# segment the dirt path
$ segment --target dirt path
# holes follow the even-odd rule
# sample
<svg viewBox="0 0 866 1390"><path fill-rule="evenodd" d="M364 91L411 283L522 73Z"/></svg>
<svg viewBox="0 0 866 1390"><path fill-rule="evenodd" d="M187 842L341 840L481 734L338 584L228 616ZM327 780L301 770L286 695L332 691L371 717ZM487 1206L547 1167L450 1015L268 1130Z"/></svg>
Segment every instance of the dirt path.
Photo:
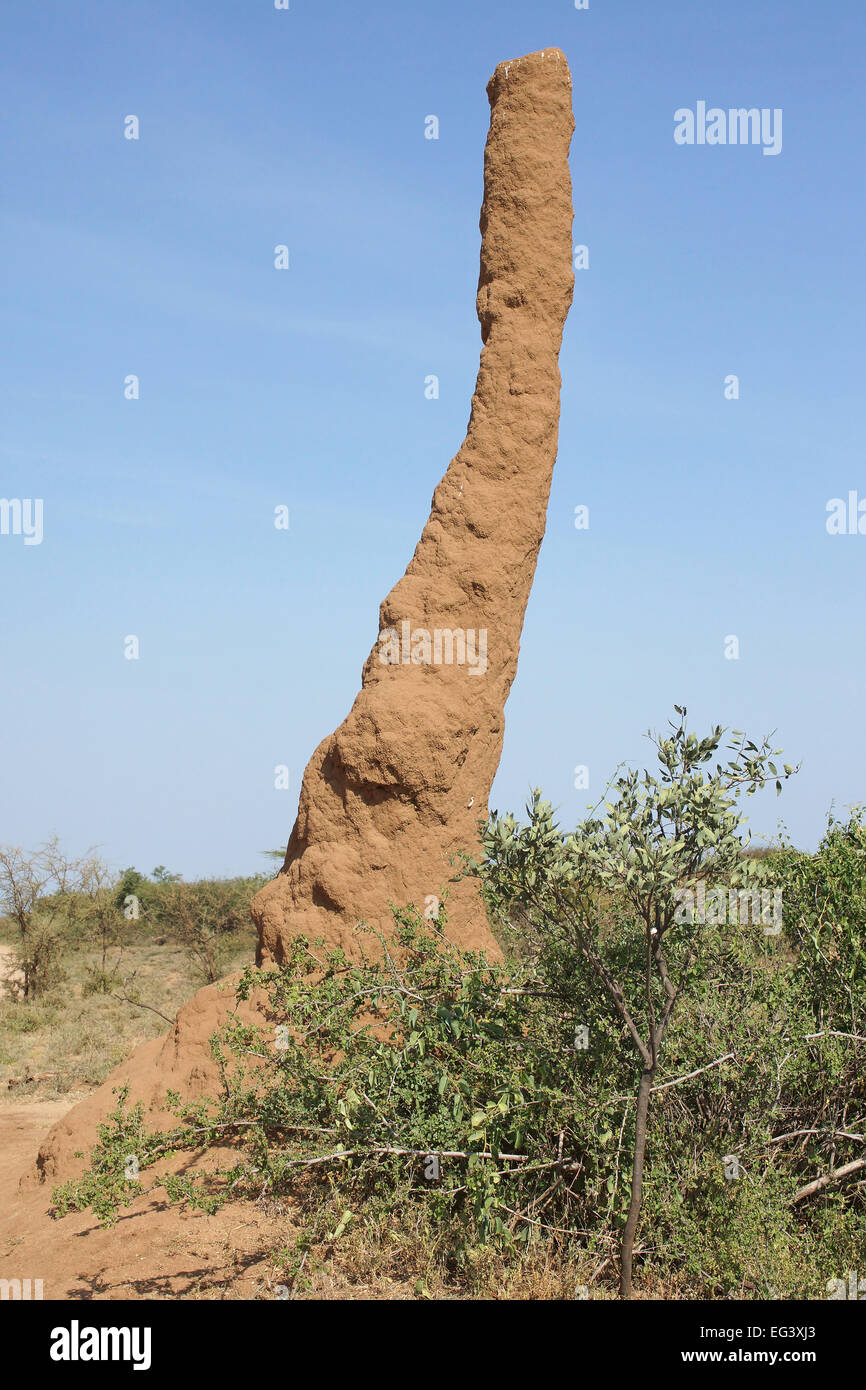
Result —
<svg viewBox="0 0 866 1390"><path fill-rule="evenodd" d="M0 1092L0 1207L5 1207L9 1200L10 1188L14 1189L21 1173L31 1162L49 1128L70 1109L78 1096L55 1100L30 1100L10 1099ZM11 968L15 953L13 947L0 944L0 981L12 978L18 973Z"/></svg>
<svg viewBox="0 0 866 1390"><path fill-rule="evenodd" d="M22 1172L31 1163L50 1127L68 1111L79 1097L77 1096L55 1100L36 1100L7 1102L4 1098L0 1099L0 1209L9 1200L10 1188L14 1189Z"/></svg>
<svg viewBox="0 0 866 1390"><path fill-rule="evenodd" d="M55 1100L26 1099L15 1093L0 1093L0 1279L43 1280L44 1299L71 1301L131 1299L271 1299L287 1297L286 1267L278 1252L292 1251L300 1231L292 1202L281 1211L240 1200L211 1217L169 1204L162 1189L140 1196L110 1228L101 1229L91 1214L71 1214L59 1219L52 1216L52 1184L34 1181L35 1158L50 1129L84 1097L81 1091ZM399 1286L390 1280L359 1283L323 1269L315 1278L315 1288L292 1290L292 1297L375 1300L416 1297L412 1285ZM176 1171L197 1166L194 1156L184 1155L164 1165Z"/></svg>
<svg viewBox="0 0 866 1390"><path fill-rule="evenodd" d="M15 1186L20 1172L30 1163L51 1126L67 1112L79 1097L72 1096L54 1100L21 1100L17 1097L8 1099L0 1092L0 1203L5 1203L8 1196L8 1182L14 1178ZM21 972L14 968L15 948L6 944L0 944L0 982L21 978Z"/></svg>
<svg viewBox="0 0 866 1390"><path fill-rule="evenodd" d="M110 1228L100 1228L91 1213L52 1217L52 1182L36 1182L35 1159L51 1128L88 1094L83 1091L52 1099L29 1098L4 1087L0 1092L0 1279L42 1280L44 1299L67 1301L129 1299L265 1299L286 1297L285 1265L276 1252L293 1249L298 1233L290 1203L282 1211L268 1210L255 1203L239 1201L212 1216L183 1209L167 1202L162 1188L140 1196ZM391 1297L379 1289L359 1294L354 1287L330 1289L328 1280L316 1297ZM0 981L8 977L14 948L0 945ZM163 1165L176 1171L197 1166L193 1155L181 1155Z"/></svg>
<svg viewBox="0 0 866 1390"><path fill-rule="evenodd" d="M65 1300L135 1298L228 1298L273 1297L281 1276L267 1256L280 1242L281 1227L290 1241L293 1228L283 1220L275 1220L253 1204L239 1203L214 1217L187 1212L167 1203L161 1190L141 1196L110 1229L100 1229L91 1214L74 1214L58 1219L52 1217L52 1184L34 1181L36 1155L52 1127L87 1094L79 1091L56 1099L29 1099L4 1087L0 1093L0 1278L42 1280L45 1299ZM0 983L15 977L15 947L0 943Z"/></svg>

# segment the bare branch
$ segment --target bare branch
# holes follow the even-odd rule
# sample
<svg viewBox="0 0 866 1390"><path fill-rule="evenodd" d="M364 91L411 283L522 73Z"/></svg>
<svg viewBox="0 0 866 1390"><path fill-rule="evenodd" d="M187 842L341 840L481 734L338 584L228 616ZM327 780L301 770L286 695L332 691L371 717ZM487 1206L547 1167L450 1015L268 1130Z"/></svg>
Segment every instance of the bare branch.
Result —
<svg viewBox="0 0 866 1390"><path fill-rule="evenodd" d="M735 1053L729 1053L724 1056L717 1059L703 1067L699 1068L671 1081L656 1085L651 1088L653 1092L659 1092L681 1084L687 1080L691 1079L729 1060L735 1060Z"/></svg>
<svg viewBox="0 0 866 1390"><path fill-rule="evenodd" d="M789 1201L792 1206L823 1190L831 1184L840 1181L858 1171L866 1169L866 1158L860 1158L814 1180L799 1190Z"/></svg>

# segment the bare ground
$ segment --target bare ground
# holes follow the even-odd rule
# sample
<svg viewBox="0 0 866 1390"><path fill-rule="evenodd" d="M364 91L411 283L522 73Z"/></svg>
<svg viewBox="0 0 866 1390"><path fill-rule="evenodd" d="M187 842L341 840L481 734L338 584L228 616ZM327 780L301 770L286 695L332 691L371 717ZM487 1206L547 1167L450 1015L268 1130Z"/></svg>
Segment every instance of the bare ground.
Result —
<svg viewBox="0 0 866 1390"><path fill-rule="evenodd" d="M33 1168L38 1149L52 1127L87 1093L78 1090L59 1099L26 1098L11 1092L0 1097L0 1278L42 1279L45 1299L185 1298L229 1298L276 1297L281 1272L267 1259L287 1222L282 1218L268 1218L252 1203L239 1203L215 1216L184 1212L167 1203L161 1191L139 1198L111 1229L101 1229L91 1214L52 1218L51 1184L34 1184ZM12 978L13 947L0 944L0 980Z"/></svg>

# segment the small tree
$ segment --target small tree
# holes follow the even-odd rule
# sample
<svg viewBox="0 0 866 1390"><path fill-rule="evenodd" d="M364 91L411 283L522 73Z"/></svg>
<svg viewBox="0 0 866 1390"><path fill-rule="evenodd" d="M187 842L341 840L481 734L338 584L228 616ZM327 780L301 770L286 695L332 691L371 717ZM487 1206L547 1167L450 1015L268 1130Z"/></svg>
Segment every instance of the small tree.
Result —
<svg viewBox="0 0 866 1390"><path fill-rule="evenodd" d="M151 886L145 876L131 866L122 871L117 882L114 901L118 910L123 912L126 920L134 920L146 909L143 900Z"/></svg>
<svg viewBox="0 0 866 1390"><path fill-rule="evenodd" d="M192 882L163 878L155 911L160 924L179 941L207 983L214 983L220 978L230 935L248 927L250 919L249 906L252 894L243 880L204 880Z"/></svg>
<svg viewBox="0 0 866 1390"><path fill-rule="evenodd" d="M724 733L719 725L703 740L686 730L686 710L677 706L669 737L647 734L657 751L660 777L628 770L608 787L604 816L587 819L572 836L563 837L554 821L552 809L536 790L528 807L529 824L521 828L513 817L493 814L483 833L484 860L478 867L494 907L508 912L515 904L550 933L567 935L590 966L636 1053L641 1071L637 1092L630 1202L621 1241L621 1297L632 1298L632 1259L641 1203L650 1099L667 1026L701 947L702 914L693 907L715 888L750 891L767 879L763 860L743 856L747 844L739 837L744 821L735 804L742 793L750 795L774 779L777 787L797 770L785 764L779 774L767 738L758 746L736 730L728 749L734 756L709 774L703 770L718 752ZM613 956L603 930L603 904L612 900L624 904L633 931L630 956Z"/></svg>
<svg viewBox="0 0 866 1390"><path fill-rule="evenodd" d="M43 993L62 978L59 956L57 926L69 913L73 900L72 896L80 887L85 861L65 858L56 835L29 855L20 847L0 845L0 911L16 923L19 935L19 964L23 977L21 991L26 999L31 999Z"/></svg>
<svg viewBox="0 0 866 1390"><path fill-rule="evenodd" d="M94 943L100 954L100 964L90 969L86 993L110 993L117 977L124 948L124 930L128 922L121 904L126 896L121 897L115 873L100 859L93 857L84 862L81 867L74 911L77 924ZM112 968L109 972L109 953L117 951Z"/></svg>
<svg viewBox="0 0 866 1390"><path fill-rule="evenodd" d="M154 868L152 875L153 881L159 884L166 884L179 882L182 875L169 872L164 865L159 865Z"/></svg>

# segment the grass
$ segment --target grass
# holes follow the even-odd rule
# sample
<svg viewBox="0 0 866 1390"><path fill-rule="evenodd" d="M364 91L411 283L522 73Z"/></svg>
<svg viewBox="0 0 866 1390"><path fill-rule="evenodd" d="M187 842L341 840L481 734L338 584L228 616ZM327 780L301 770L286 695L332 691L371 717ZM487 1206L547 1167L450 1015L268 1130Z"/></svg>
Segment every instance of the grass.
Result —
<svg viewBox="0 0 866 1390"><path fill-rule="evenodd" d="M23 1002L7 984L0 985L0 1090L10 1098L36 1095L46 1099L98 1086L139 1044L165 1033L178 1010L203 983L201 974L181 947L143 932L138 939L125 947L114 984L108 993L90 993L89 984L102 965L99 951L82 947L63 952L64 981L38 1000ZM251 926L249 932L235 935L225 957L225 974L239 970L255 956L254 933ZM151 1008L136 1007L114 996L134 974L134 995ZM4 921L0 930L0 946L16 946L15 934ZM108 957L109 976L118 956L116 950ZM42 1081L20 1081L29 1076L46 1077Z"/></svg>

